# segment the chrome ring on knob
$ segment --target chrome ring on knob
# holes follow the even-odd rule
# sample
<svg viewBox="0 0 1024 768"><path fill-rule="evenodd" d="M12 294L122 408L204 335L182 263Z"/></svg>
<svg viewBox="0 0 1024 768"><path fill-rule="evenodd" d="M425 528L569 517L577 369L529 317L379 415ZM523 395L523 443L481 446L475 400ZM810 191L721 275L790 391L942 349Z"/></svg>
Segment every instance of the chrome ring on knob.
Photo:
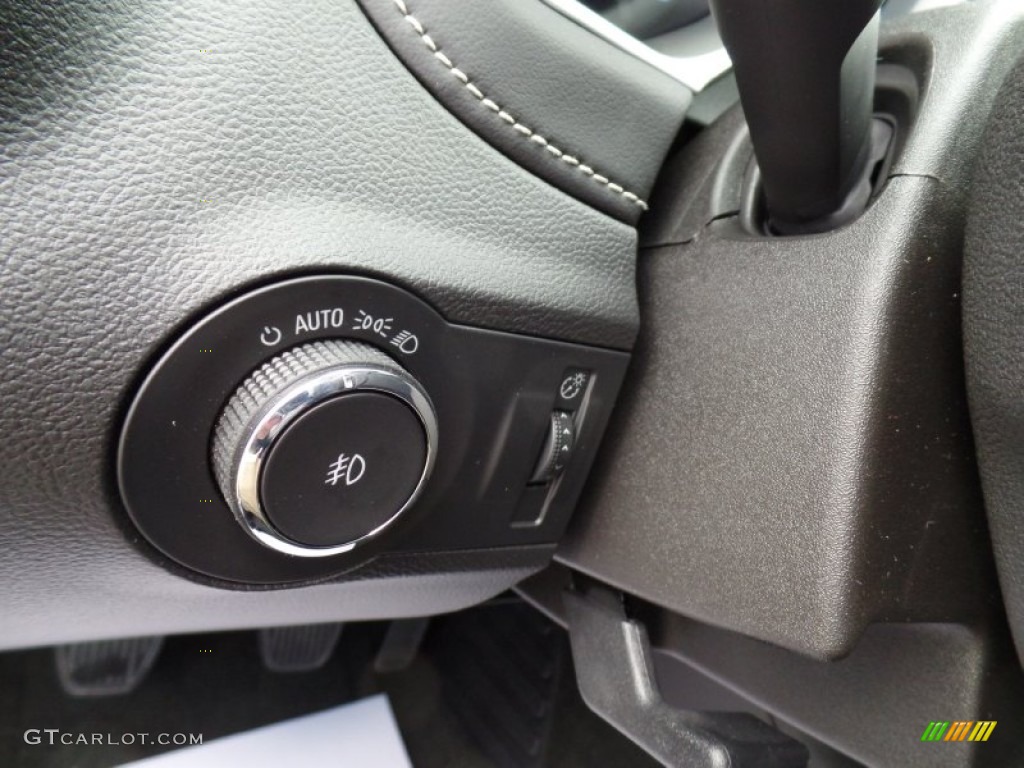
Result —
<svg viewBox="0 0 1024 768"><path fill-rule="evenodd" d="M327 369L298 381L270 403L250 432L234 472L235 502L230 505L238 521L246 531L264 546L287 555L310 558L333 556L349 552L361 544L377 536L394 523L419 497L433 468L437 450L438 429L433 406L425 392L411 379L381 367L356 364ZM418 417L423 427L426 440L426 458L423 471L410 497L392 516L374 529L353 540L337 545L318 547L296 542L282 535L269 520L262 506L259 487L263 466L275 441L295 419L317 405L335 397L354 392L376 392L388 394L405 402Z"/></svg>

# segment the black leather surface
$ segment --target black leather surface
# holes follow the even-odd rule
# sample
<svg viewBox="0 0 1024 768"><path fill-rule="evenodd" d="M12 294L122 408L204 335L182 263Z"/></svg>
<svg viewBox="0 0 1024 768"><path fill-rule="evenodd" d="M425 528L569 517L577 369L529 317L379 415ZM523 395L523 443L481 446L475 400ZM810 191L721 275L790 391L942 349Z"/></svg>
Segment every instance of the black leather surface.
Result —
<svg viewBox="0 0 1024 768"><path fill-rule="evenodd" d="M1024 59L1006 80L985 134L984 149L975 175L967 236L964 275L964 329L970 403L987 509L1004 597L1019 653L1024 659L1024 129Z"/></svg>
<svg viewBox="0 0 1024 768"><path fill-rule="evenodd" d="M563 190L624 221L636 222L643 209L631 195L645 201L692 98L692 93L680 83L584 29L538 0L359 0L363 7L402 59L433 94L471 128L511 158ZM435 54L405 16L412 16L435 46L483 95L553 146L591 168L608 182L600 183L518 131L482 102Z"/></svg>
<svg viewBox="0 0 1024 768"><path fill-rule="evenodd" d="M10 646L88 638L451 610L499 591L523 574L503 567L491 573L316 587L283 593L234 594L187 581L150 560L122 529L111 464L118 421L133 384L155 352L200 309L245 285L295 271L356 271L391 277L428 298L453 321L628 348L636 330L634 230L538 180L482 141L436 102L393 55L352 0L147 0L128 4L30 3L0 6L3 66L0 82L0 227L3 257L0 261L0 581L0 645Z"/></svg>

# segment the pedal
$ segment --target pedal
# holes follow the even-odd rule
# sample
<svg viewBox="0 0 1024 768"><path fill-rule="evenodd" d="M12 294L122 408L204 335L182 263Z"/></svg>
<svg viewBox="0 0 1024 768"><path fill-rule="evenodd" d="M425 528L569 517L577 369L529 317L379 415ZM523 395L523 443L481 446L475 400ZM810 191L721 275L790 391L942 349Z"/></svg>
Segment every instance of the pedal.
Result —
<svg viewBox="0 0 1024 768"><path fill-rule="evenodd" d="M66 694L78 697L112 696L126 694L138 687L154 664L163 643L163 636L91 642L59 646L55 649L55 658L59 681Z"/></svg>
<svg viewBox="0 0 1024 768"><path fill-rule="evenodd" d="M518 604L485 605L439 621L426 642L427 650L442 680L442 692L445 703L482 755L497 768L540 768L544 765L553 730L555 707L562 665L563 643L551 622L529 606Z"/></svg>
<svg viewBox="0 0 1024 768"><path fill-rule="evenodd" d="M259 645L261 658L266 668L275 672L302 672L315 670L324 666L334 651L343 626L343 623L333 623L261 629L259 633Z"/></svg>
<svg viewBox="0 0 1024 768"><path fill-rule="evenodd" d="M410 666L419 651L424 636L429 625L429 618L414 618L416 619L395 620L390 623L374 662L374 669L377 674L403 671Z"/></svg>

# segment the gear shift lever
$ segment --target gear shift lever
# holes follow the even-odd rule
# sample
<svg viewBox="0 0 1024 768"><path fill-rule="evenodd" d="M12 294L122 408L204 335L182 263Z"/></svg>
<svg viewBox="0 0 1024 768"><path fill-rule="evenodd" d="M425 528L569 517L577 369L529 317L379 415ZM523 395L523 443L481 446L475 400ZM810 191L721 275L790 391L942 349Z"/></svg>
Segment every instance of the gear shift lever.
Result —
<svg viewBox="0 0 1024 768"><path fill-rule="evenodd" d="M870 193L869 164L872 136L872 114L880 0L711 0L711 6L722 38L733 62L741 99L761 174L771 228L782 235L826 231L855 217L866 206Z"/></svg>

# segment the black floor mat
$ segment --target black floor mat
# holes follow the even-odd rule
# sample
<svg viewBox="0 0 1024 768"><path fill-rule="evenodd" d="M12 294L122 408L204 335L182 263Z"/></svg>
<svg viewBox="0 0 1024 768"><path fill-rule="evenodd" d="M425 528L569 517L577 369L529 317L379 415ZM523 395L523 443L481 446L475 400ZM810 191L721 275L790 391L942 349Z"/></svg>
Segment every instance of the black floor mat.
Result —
<svg viewBox="0 0 1024 768"><path fill-rule="evenodd" d="M321 710L380 692L387 692L411 757L417 768L568 768L598 765L652 767L653 761L584 707L576 691L564 633L521 603L511 601L435 619L413 664L402 672L374 675L372 662L385 628L380 624L346 625L332 657L321 670L286 674L267 672L260 661L256 632L243 632L169 637L149 678L133 693L120 697L76 699L65 696L59 686L51 649L0 654L0 765L33 768L105 768L165 751L171 747L139 744L69 745L26 744L25 730L55 728L70 734L111 734L115 742L123 734L202 733L204 741Z"/></svg>

